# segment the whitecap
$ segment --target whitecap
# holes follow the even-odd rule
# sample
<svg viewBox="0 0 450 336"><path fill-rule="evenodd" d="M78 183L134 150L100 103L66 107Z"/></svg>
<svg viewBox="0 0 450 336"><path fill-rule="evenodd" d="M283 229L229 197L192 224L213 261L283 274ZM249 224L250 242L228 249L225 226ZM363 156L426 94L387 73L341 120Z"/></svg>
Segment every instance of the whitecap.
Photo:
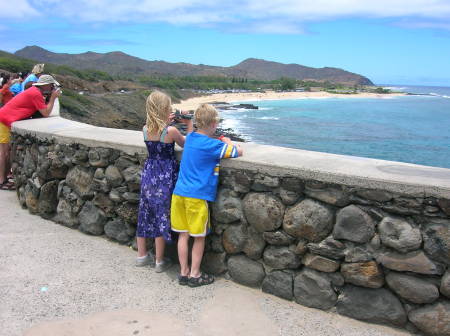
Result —
<svg viewBox="0 0 450 336"><path fill-rule="evenodd" d="M255 119L264 120L279 120L279 118L277 117L270 117L266 116L268 117L263 117L257 118Z"/></svg>

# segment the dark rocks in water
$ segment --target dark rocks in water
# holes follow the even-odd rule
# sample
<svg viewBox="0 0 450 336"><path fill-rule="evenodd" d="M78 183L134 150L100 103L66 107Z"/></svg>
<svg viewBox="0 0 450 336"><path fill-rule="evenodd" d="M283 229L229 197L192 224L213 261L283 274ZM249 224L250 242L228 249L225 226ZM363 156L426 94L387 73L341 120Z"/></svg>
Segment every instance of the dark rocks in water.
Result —
<svg viewBox="0 0 450 336"><path fill-rule="evenodd" d="M251 104L247 104L243 103L239 104L232 104L224 102L213 102L215 103L211 103L219 110L226 110L245 109L259 109L259 107L255 105Z"/></svg>

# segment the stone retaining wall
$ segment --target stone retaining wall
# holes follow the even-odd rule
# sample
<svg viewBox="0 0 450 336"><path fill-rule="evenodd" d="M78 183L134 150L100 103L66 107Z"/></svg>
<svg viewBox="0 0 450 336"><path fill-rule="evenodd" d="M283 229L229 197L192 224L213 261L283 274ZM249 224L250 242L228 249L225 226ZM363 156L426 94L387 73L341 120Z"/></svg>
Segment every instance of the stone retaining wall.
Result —
<svg viewBox="0 0 450 336"><path fill-rule="evenodd" d="M217 200L212 206L213 233L208 237L203 267L206 271L231 278L237 282L309 307L335 311L340 314L365 321L396 326L431 335L450 335L450 192L431 186L437 192L394 192L402 187L377 189L309 178L277 169L263 170L258 165L234 168L232 163L227 163L220 173L220 186ZM92 235L103 235L122 244L133 244L137 219L141 168L145 158L142 148L133 153L112 148L89 146L74 142L59 141L58 137L40 136L26 132L13 132L14 171L19 202L31 212L64 225Z"/></svg>

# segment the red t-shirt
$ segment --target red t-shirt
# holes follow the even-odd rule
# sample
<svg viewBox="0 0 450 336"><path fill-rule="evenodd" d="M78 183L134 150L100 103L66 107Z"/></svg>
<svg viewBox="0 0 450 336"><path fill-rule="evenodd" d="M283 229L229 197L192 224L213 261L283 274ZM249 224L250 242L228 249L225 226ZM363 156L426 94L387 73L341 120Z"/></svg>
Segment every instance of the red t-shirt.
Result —
<svg viewBox="0 0 450 336"><path fill-rule="evenodd" d="M13 97L14 95L10 90L10 85L6 84L0 89L0 91L2 102L4 105L10 101Z"/></svg>
<svg viewBox="0 0 450 336"><path fill-rule="evenodd" d="M46 108L44 97L39 89L33 86L16 96L0 109L0 122L10 128L12 123L16 121L26 119L32 116L36 111L41 110Z"/></svg>

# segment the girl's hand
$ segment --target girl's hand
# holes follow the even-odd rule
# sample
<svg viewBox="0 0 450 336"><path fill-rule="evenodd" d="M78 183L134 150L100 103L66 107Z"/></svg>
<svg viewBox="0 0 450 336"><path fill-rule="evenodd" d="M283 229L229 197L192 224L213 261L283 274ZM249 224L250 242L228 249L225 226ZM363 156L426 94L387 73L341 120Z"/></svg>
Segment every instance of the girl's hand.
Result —
<svg viewBox="0 0 450 336"><path fill-rule="evenodd" d="M169 116L168 118L169 122L169 123L173 123L174 122L176 117L175 118L175 114L173 111Z"/></svg>

